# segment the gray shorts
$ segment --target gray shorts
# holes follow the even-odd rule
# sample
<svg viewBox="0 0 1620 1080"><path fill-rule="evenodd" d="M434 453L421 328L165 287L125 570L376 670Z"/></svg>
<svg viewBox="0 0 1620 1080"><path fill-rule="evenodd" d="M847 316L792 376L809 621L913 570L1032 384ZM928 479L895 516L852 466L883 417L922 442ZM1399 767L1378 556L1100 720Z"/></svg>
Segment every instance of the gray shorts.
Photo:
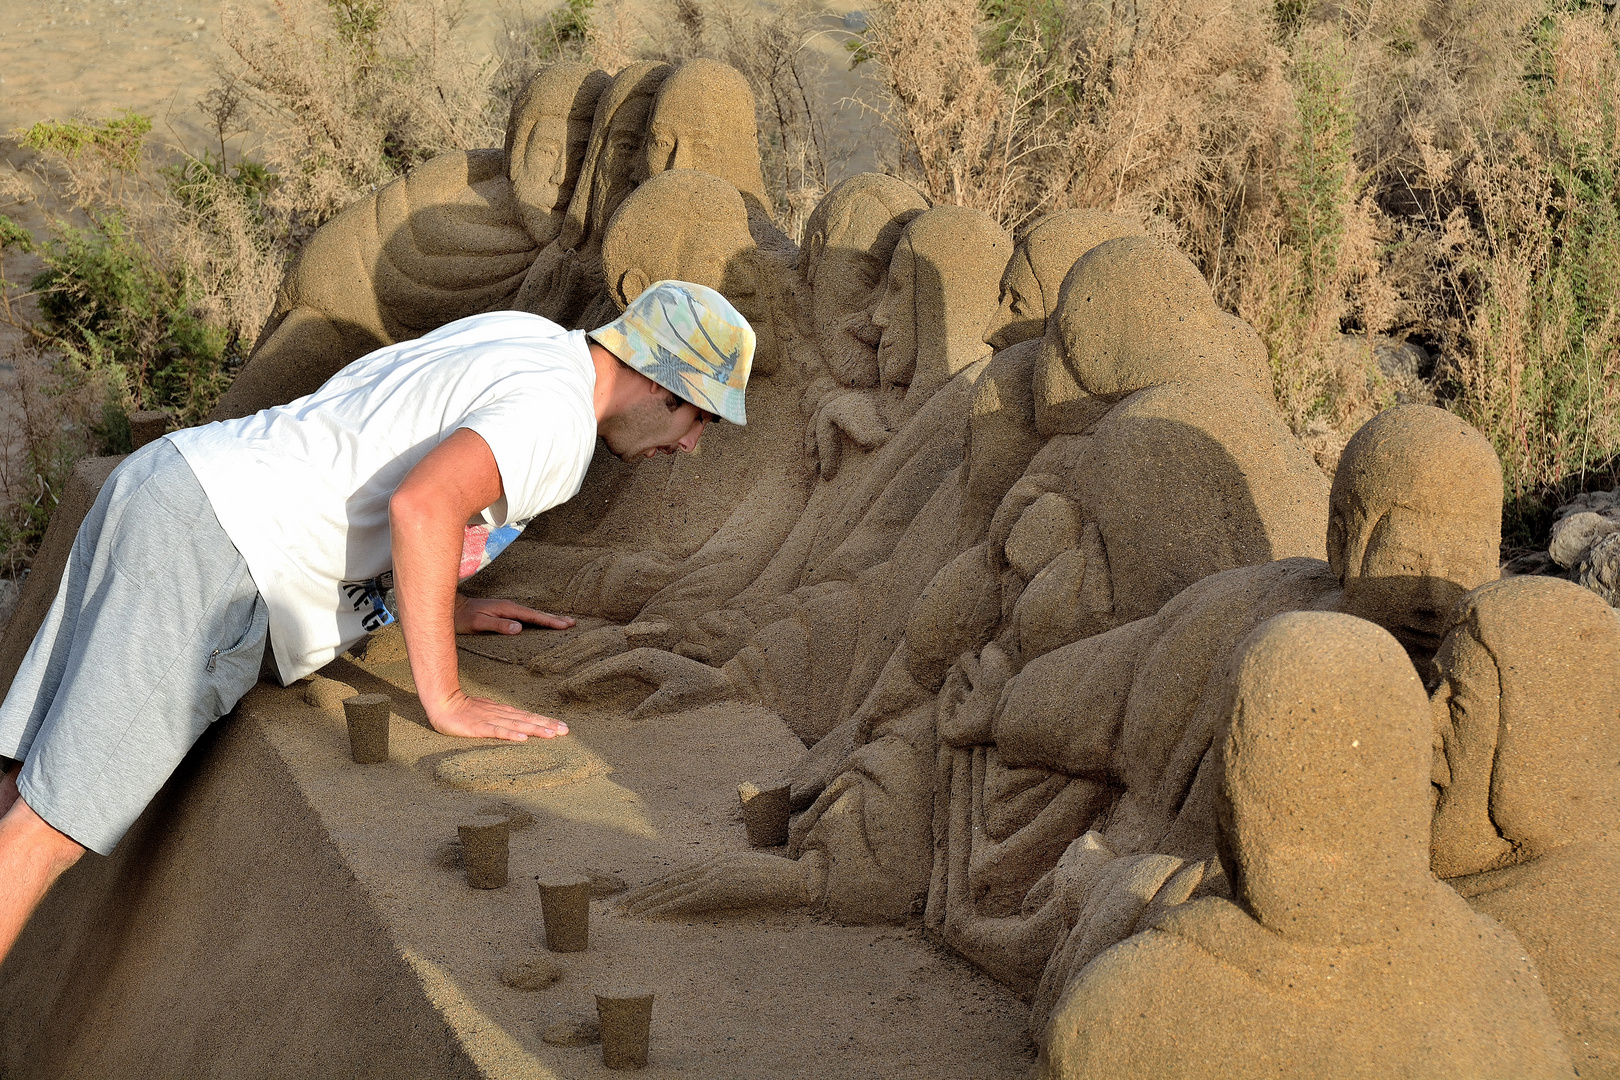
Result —
<svg viewBox="0 0 1620 1080"><path fill-rule="evenodd" d="M109 854L211 722L230 711L258 678L268 630L268 612L242 557L222 529L197 479L173 443L160 439L132 455L110 475L77 535L56 596L0 708L0 755L24 761L17 783L23 799L52 826L95 852Z"/></svg>

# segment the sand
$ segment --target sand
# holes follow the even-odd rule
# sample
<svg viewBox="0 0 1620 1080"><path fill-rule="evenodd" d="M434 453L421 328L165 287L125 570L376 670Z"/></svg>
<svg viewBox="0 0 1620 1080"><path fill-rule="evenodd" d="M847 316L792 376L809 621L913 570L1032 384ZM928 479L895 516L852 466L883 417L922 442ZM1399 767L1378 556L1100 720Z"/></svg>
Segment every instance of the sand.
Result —
<svg viewBox="0 0 1620 1080"><path fill-rule="evenodd" d="M1020 997L923 937L919 927L844 927L805 913L642 919L616 913L617 894L591 901L590 947L580 954L547 952L536 878L590 873L607 889L644 884L701 856L749 849L736 795L739 779L782 770L801 748L779 719L755 707L720 706L646 723L564 704L520 666L461 650L466 689L553 713L573 727L564 743L520 745L452 739L427 729L403 659L369 666L340 658L321 675L395 699L390 763L360 766L350 762L346 723L333 695L260 684L202 746L112 859L84 859L33 923L4 972L35 971L30 979L0 979L0 1071L26 1063L31 1075L167 1076L202 1067L211 1075L304 1075L310 1060L371 1062L353 1075L471 1075L548 1078L605 1076L600 1046L551 1046L541 1036L561 1023L595 1017L594 994L632 985L656 993L647 1078L847 1077L988 1080L1026 1075L1034 1057ZM472 792L434 779L447 759L494 752L526 769L541 757L597 756L611 772L570 772L559 784ZM457 826L489 812L511 819L509 885L471 890L458 860ZM543 630L512 639L475 639L478 652L528 653ZM364 1006L372 1032L325 1017ZM411 1053L398 1061L364 1040L392 1039ZM109 985L141 988L140 994L106 993ZM292 1003L262 996L282 986ZM39 1012L48 999L66 1012ZM164 1007L189 997L186 1011Z"/></svg>

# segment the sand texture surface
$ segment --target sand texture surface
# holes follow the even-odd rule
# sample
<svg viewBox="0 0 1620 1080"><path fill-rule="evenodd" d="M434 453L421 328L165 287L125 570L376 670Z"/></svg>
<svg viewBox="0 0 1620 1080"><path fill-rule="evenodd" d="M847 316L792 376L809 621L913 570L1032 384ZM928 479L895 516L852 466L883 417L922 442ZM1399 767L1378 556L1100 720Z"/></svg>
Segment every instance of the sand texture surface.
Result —
<svg viewBox="0 0 1620 1080"><path fill-rule="evenodd" d="M565 706L521 667L462 651L467 689L555 713L574 731L558 744L469 742L432 733L411 693L407 663L333 662L315 683L285 689L262 683L196 754L113 860L85 860L56 895L72 897L33 922L6 970L40 972L45 955L57 954L48 985L1 977L0 1075L214 1076L303 1075L319 1061L344 1064L342 1075L471 1075L536 1078L607 1076L599 1045L550 1046L541 1035L574 1019L595 1018L594 993L629 984L655 992L648 1077L903 1077L984 1080L1025 1075L1034 1057L1019 997L907 927L844 927L804 913L644 920L617 913L617 893L591 901L590 947L580 954L547 952L536 877L593 874L600 893L643 884L703 856L748 849L735 788L740 780L782 772L802 748L776 717L755 707L721 706L648 722ZM469 889L459 860L457 825L492 812L510 819L510 884L496 890ZM352 764L338 686L392 696L391 761L370 767ZM549 759L559 766L553 784L534 781ZM534 651L541 630L508 642ZM236 1042L250 1014L251 1054ZM55 1018L44 1015L51 998L71 1005Z"/></svg>

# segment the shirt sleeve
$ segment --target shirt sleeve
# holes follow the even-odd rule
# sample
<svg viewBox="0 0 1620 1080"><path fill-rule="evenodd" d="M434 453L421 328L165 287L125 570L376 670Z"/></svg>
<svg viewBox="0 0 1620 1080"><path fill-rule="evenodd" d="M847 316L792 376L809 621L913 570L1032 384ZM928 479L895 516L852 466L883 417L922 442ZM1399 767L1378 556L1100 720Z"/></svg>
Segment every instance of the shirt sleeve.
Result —
<svg viewBox="0 0 1620 1080"><path fill-rule="evenodd" d="M573 497L579 489L595 448L596 425L588 394L570 385L549 393L534 389L516 390L476 409L457 426L477 432L491 448L501 477L504 497L483 512L484 521L494 528L524 523L542 512Z"/></svg>

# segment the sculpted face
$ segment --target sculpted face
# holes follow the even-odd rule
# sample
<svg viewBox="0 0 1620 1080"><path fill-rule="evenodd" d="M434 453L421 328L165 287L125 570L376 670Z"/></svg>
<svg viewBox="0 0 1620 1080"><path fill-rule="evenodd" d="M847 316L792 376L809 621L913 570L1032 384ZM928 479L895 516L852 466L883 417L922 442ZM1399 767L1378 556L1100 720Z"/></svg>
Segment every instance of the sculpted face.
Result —
<svg viewBox="0 0 1620 1080"><path fill-rule="evenodd" d="M877 351L877 363L880 385L886 388L910 384L917 362L916 303L916 262L909 237L902 237L890 262L882 296L871 317L871 322L881 333Z"/></svg>
<svg viewBox="0 0 1620 1080"><path fill-rule="evenodd" d="M1370 528L1363 557L1346 565L1340 610L1376 623L1388 630L1413 655L1432 655L1439 646L1451 608L1470 590L1498 576L1499 540L1497 523L1481 516L1395 506L1388 508Z"/></svg>
<svg viewBox="0 0 1620 1080"><path fill-rule="evenodd" d="M698 58L682 65L664 83L651 110L646 129L644 175L651 176L671 169L697 169L725 179L740 191L763 198L752 92L743 76L728 65Z"/></svg>
<svg viewBox="0 0 1620 1080"><path fill-rule="evenodd" d="M811 293L811 319L820 353L833 377L846 387L875 387L879 380L877 350L883 330L872 322L872 312L884 296L886 272L905 224L928 206L925 199L913 189L894 178L865 174L841 182L819 204L808 220L801 261L802 276Z"/></svg>
<svg viewBox="0 0 1620 1080"><path fill-rule="evenodd" d="M538 74L524 87L513 107L506 138L507 168L525 225L538 244L548 243L561 229L588 147L596 103L611 80L605 73L580 63L558 63Z"/></svg>
<svg viewBox="0 0 1620 1080"><path fill-rule="evenodd" d="M1030 263L1025 245L1020 245L1009 262L1000 283L999 305L983 340L995 349L1001 349L1040 336L1045 328L1047 314L1042 297L1040 284Z"/></svg>
<svg viewBox="0 0 1620 1080"><path fill-rule="evenodd" d="M590 199L589 217L597 231L606 225L615 210L646 176L643 152L646 124L653 97L649 89L632 94L611 116L593 178Z"/></svg>

